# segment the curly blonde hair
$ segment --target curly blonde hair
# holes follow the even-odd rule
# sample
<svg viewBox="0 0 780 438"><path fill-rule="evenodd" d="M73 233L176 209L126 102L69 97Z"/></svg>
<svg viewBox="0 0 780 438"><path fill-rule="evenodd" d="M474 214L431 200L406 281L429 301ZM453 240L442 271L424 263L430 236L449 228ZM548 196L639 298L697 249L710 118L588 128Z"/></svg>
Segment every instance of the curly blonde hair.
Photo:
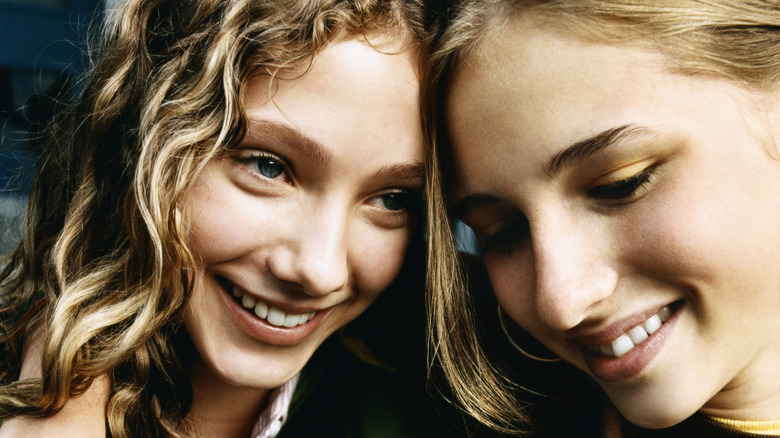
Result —
<svg viewBox="0 0 780 438"><path fill-rule="evenodd" d="M686 74L702 74L726 79L752 90L775 91L780 87L780 7L776 0L462 0L455 2L441 14L432 31L438 33L432 47L423 96L426 136L431 144L429 159L434 162L428 172L429 216L429 247L428 300L432 362L445 374L456 404L484 424L504 433L522 435L532 433L528 405L522 398L523 389L516 380L505 349L491 338L496 334L501 335L494 307L490 313L481 313L481 305L490 300L495 300L490 291L469 285L450 230L444 184L448 152L443 120L444 97L451 72L464 62L501 62L484 57L482 42L486 34L503 26L515 15L529 14L542 23L567 34L593 42L637 47L665 54L675 72Z"/></svg>
<svg viewBox="0 0 780 438"><path fill-rule="evenodd" d="M0 418L19 415L48 416L60 411L69 398L85 391L96 377L108 374L112 386L106 409L108 431L113 437L148 436L180 437L186 431L185 418L193 399L186 371L192 347L181 324L182 311L192 289L188 274L195 264L186 243L186 218L181 218L180 205L197 174L209 160L239 142L247 125L243 111L244 88L251 76L306 63L340 32L355 34L386 30L407 35L410 44L422 44L422 5L414 0L273 0L128 0L107 14L92 65L81 92L47 129L45 150L38 163L27 213L24 238L5 264L0 279ZM42 362L43 378L15 382L20 373L22 346L31 326L41 320L47 330ZM19 324L18 316L41 289L49 302L37 320Z"/></svg>

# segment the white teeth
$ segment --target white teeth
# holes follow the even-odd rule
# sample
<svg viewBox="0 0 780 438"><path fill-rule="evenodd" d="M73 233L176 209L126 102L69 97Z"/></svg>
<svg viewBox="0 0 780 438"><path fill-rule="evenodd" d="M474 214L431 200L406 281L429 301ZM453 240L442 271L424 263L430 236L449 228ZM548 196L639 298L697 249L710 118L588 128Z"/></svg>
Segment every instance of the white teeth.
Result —
<svg viewBox="0 0 780 438"><path fill-rule="evenodd" d="M597 346L587 346L588 350L599 353L604 356L611 357L620 357L625 354L638 345L659 329L663 323L667 321L673 313L669 307L664 307L659 313L650 317L643 323L634 327L627 332L617 338L610 343Z"/></svg>
<svg viewBox="0 0 780 438"><path fill-rule="evenodd" d="M648 334L652 334L662 325L662 321L658 315L654 315L648 319L644 324L643 322L643 327Z"/></svg>
<svg viewBox="0 0 780 438"><path fill-rule="evenodd" d="M257 302L257 303L254 308L254 311L256 315L262 319L266 318L268 314L269 308L267 304L263 302Z"/></svg>
<svg viewBox="0 0 780 438"><path fill-rule="evenodd" d="M246 308L252 308L256 305L256 301L253 296L248 295L243 295L242 300L242 305Z"/></svg>
<svg viewBox="0 0 780 438"><path fill-rule="evenodd" d="M305 316L304 315L300 315L288 314L287 316L286 314L284 321L282 325L286 327L293 327L299 324L301 320L301 316Z"/></svg>
<svg viewBox="0 0 780 438"><path fill-rule="evenodd" d="M266 319L270 324L278 326L283 326L285 319L285 313L278 309L271 307L270 306L268 314Z"/></svg>
<svg viewBox="0 0 780 438"><path fill-rule="evenodd" d="M275 326L291 328L307 322L314 318L317 312L312 312L301 314L289 314L279 309L272 307L250 295L243 292L238 286L234 286L231 294L239 300L244 308L251 310L260 318L265 320L270 324Z"/></svg>
<svg viewBox="0 0 780 438"><path fill-rule="evenodd" d="M629 351L635 346L630 338L627 334L623 334L616 339L612 341L611 346L615 357L619 357L623 355Z"/></svg>
<svg viewBox="0 0 780 438"><path fill-rule="evenodd" d="M628 333L628 335L634 345L637 345L649 337L648 333L645 330L643 326L638 326L631 329Z"/></svg>

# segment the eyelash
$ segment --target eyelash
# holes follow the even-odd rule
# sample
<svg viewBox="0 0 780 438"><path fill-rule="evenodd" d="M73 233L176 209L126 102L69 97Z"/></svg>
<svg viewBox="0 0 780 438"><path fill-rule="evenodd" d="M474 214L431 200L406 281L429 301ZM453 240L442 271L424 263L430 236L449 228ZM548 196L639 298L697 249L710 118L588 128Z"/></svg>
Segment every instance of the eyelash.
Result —
<svg viewBox="0 0 780 438"><path fill-rule="evenodd" d="M256 150L246 150L241 152L235 159L249 168L253 174L265 180L275 180L282 174L285 182L289 182L292 174L292 166L283 158L266 151ZM273 177L265 174L261 169L260 164L264 159L267 164L272 162L281 167L279 175Z"/></svg>
<svg viewBox="0 0 780 438"><path fill-rule="evenodd" d="M635 195L638 190L648 184L654 175L656 170L656 164L646 168L627 178L603 185L591 188L587 193L591 198L609 200L613 200L625 202L629 201L631 197Z"/></svg>
<svg viewBox="0 0 780 438"><path fill-rule="evenodd" d="M529 224L524 216L519 215L507 219L507 224L492 235L486 237L480 249L481 253L484 254L495 252L501 255L508 255L520 246L529 235Z"/></svg>
<svg viewBox="0 0 780 438"><path fill-rule="evenodd" d="M407 226L415 219L419 217L422 211L422 197L419 190L401 188L397 188L373 197L369 201L373 208L374 213L371 216L376 223L383 227L390 228L397 228ZM393 210L384 204L389 198L398 201L398 209Z"/></svg>
<svg viewBox="0 0 780 438"><path fill-rule="evenodd" d="M508 223L494 234L486 237L481 247L482 254L494 252L501 255L507 255L511 253L523 244L529 233L527 220L523 215L507 219ZM651 181L656 171L656 165L646 168L627 178L593 188L588 191L588 196L598 199L611 200L626 202L640 189Z"/></svg>
<svg viewBox="0 0 780 438"><path fill-rule="evenodd" d="M375 196L373 199L387 200L388 198L397 200L401 204L398 209L393 209L384 204L382 208L393 213L402 214L406 214L407 212L416 211L419 206L417 200L416 192L406 189L397 189Z"/></svg>
<svg viewBox="0 0 780 438"><path fill-rule="evenodd" d="M382 215L385 221L390 220L391 226L396 227L406 223L409 217L422 211L420 191L404 188L397 188L373 197L371 204L382 210ZM240 150L234 159L238 162L247 167L253 176L264 181L277 182L282 178L284 182L289 183L294 174L292 166L287 160L275 154L266 151L253 149ZM274 176L269 175L261 169L263 162L268 163L273 162L278 168L279 173ZM395 201L400 205L394 210L386 205L386 201Z"/></svg>

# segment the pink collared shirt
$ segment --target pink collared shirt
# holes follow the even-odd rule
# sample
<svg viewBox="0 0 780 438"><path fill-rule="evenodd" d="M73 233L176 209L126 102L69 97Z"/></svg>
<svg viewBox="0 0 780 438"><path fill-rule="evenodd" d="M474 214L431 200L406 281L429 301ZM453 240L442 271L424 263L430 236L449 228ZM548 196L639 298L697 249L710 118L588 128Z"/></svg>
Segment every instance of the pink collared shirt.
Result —
<svg viewBox="0 0 780 438"><path fill-rule="evenodd" d="M299 375L295 375L293 378L272 392L268 407L263 412L259 418L252 431L251 438L274 438L279 432L286 419L293 395L299 379Z"/></svg>

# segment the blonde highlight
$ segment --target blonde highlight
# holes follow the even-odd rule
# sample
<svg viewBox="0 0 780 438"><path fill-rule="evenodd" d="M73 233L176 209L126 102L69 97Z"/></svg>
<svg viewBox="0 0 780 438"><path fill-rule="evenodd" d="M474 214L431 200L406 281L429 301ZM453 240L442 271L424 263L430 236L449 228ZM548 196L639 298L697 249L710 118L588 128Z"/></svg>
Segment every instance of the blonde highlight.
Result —
<svg viewBox="0 0 780 438"><path fill-rule="evenodd" d="M27 214L25 236L0 274L0 350L0 418L19 415L50 416L59 411L71 397L84 392L97 377L108 374L111 388L106 408L106 423L111 437L187 435L186 416L193 398L186 371L192 348L181 324L183 308L189 297L194 260L187 244L187 218L180 213L193 180L207 162L233 146L244 133L243 89L250 78L265 71L300 65L324 48L339 32L362 33L393 30L408 33L410 45L422 41L421 5L392 0L343 0L254 2L247 0L218 1L129 0L108 14L93 67L80 95L48 128L46 150L40 160ZM45 290L49 304L42 315L26 324L30 327L42 320L47 330L42 360L43 378L18 381L22 353L16 317L38 290Z"/></svg>
<svg viewBox="0 0 780 438"><path fill-rule="evenodd" d="M489 32L501 32L508 20L517 15L528 15L539 23L571 36L597 43L638 47L665 55L673 71L686 75L705 75L731 81L750 90L761 92L776 91L780 85L780 8L776 2L765 0L638 0L462 0L443 11L432 31L435 35L423 92L424 117L428 139L433 145L430 159L439 163L429 175L429 195L438 199L429 199L429 218L440 222L429 227L428 266L430 359L432 368L440 368L447 379L454 403L482 423L500 432L518 435L532 434L534 425L528 411L529 404L521 395L532 393L509 376L511 371L505 364L507 352L486 344L487 333L496 333L496 317L480 319L479 307L491 299L489 286L467 279L461 258L455 250L447 213L448 153L444 119L445 97L450 76L464 62L494 62L485 51L482 43Z"/></svg>

